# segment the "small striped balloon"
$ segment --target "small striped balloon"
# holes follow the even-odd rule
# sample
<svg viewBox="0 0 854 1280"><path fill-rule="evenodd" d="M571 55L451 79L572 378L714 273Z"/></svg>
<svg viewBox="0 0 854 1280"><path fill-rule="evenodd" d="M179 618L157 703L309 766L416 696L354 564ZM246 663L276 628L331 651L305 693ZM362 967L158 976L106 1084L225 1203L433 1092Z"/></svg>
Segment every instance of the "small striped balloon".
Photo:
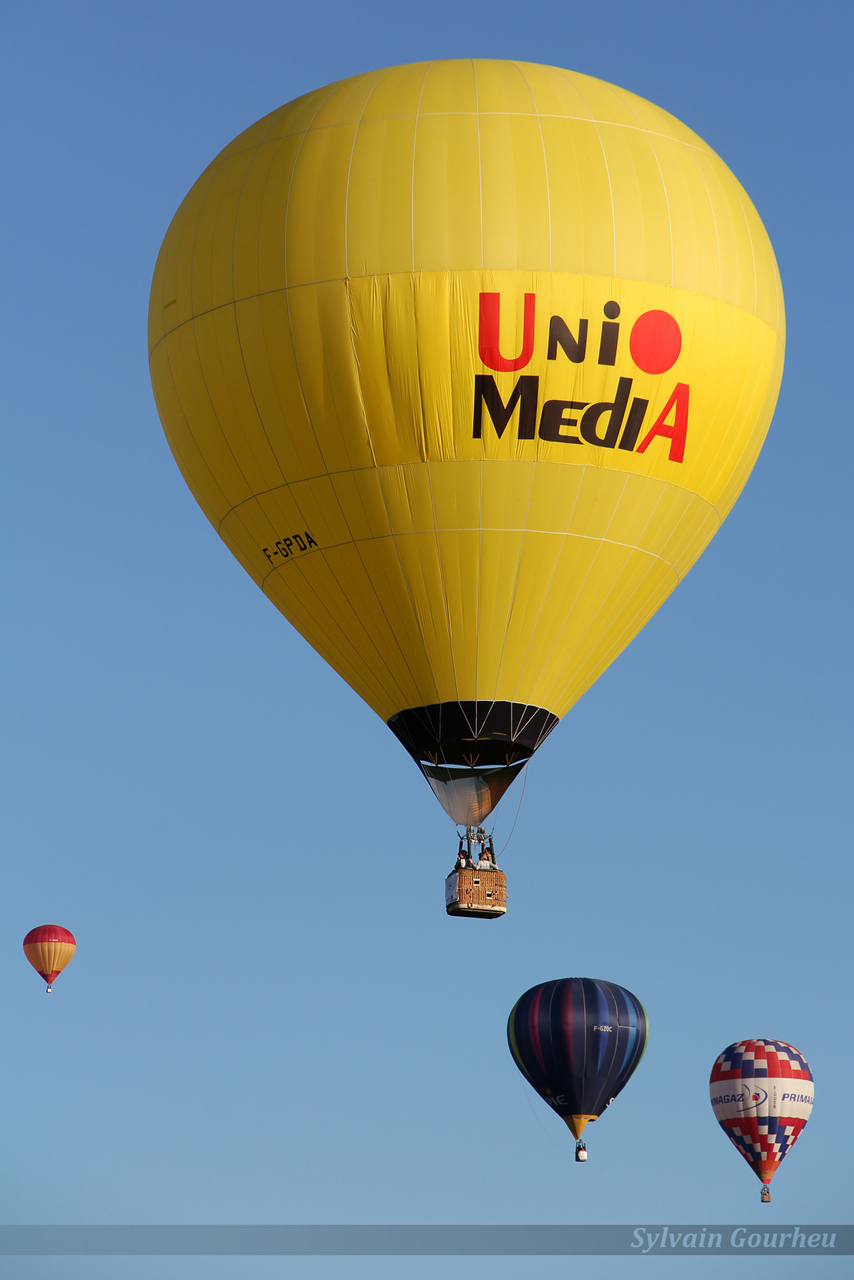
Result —
<svg viewBox="0 0 854 1280"><path fill-rule="evenodd" d="M70 931L60 926L50 924L37 927L29 932L24 939L23 946L25 956L47 984L47 992L51 990L53 981L72 959L76 949L76 940Z"/></svg>

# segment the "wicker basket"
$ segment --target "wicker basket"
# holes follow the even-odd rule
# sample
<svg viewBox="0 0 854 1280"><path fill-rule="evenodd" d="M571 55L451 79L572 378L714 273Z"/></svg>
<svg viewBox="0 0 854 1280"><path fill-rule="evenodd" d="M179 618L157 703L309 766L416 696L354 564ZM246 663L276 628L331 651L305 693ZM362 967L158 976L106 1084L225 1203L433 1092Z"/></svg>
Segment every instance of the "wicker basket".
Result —
<svg viewBox="0 0 854 1280"><path fill-rule="evenodd" d="M506 913L506 874L499 869L489 870L464 868L453 872L445 879L446 912L450 915L484 918L495 918Z"/></svg>

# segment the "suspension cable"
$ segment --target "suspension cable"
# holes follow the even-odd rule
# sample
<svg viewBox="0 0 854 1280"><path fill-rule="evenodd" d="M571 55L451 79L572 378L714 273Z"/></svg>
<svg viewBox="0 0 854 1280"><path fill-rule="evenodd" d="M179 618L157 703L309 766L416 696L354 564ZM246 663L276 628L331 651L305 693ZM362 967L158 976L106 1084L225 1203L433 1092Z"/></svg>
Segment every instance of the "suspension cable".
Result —
<svg viewBox="0 0 854 1280"><path fill-rule="evenodd" d="M511 839L520 814L522 803L524 797L527 780L528 768L530 763L530 759L526 764L521 793L516 815L508 837L500 852L495 855L497 861L502 855L508 846Z"/></svg>

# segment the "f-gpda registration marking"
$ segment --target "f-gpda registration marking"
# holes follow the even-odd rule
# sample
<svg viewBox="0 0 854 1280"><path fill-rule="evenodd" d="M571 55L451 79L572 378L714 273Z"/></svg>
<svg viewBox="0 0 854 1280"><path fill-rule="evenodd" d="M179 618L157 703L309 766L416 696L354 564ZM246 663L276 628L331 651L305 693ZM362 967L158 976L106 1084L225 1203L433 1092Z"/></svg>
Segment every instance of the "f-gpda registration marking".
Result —
<svg viewBox="0 0 854 1280"><path fill-rule="evenodd" d="M307 530L300 533L295 533L290 536L284 537L276 542L272 548L264 547L263 552L272 565L276 563L276 559L283 560L291 558L318 546L316 542Z"/></svg>

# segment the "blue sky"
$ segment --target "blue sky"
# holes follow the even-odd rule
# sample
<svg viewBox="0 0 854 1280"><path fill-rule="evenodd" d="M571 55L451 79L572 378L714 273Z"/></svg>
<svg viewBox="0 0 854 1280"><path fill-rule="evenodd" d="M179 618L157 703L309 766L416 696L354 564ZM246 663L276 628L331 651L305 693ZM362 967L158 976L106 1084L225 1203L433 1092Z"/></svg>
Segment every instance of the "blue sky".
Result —
<svg viewBox="0 0 854 1280"><path fill-rule="evenodd" d="M850 1221L851 1081L851 513L851 15L844 5L619 3L575 9L550 3L295 4L33 3L2 14L2 505L4 636L0 973L5 1029L0 1056L3 1222L753 1222L759 1215L759 1184L716 1126L708 1100L708 1071L719 1050L741 1036L781 1037L806 1053L817 1081L814 1117L775 1181L768 1223ZM753 476L726 525L681 587L536 755L505 862L512 901L507 919L476 927L444 917L441 883L454 855L454 830L394 737L267 603L206 523L174 465L153 407L144 348L147 298L156 253L173 211L204 166L240 130L288 99L354 72L425 58L474 55L551 62L619 83L674 112L720 153L751 194L777 252L788 309L787 363L777 413ZM505 1045L506 1014L533 982L574 974L606 978L634 990L650 1014L650 1047L632 1083L590 1135L591 1161L576 1168L569 1134L519 1078ZM319 1261L64 1261L62 1276L498 1276L529 1276L527 1261ZM79 952L48 1001L20 951L25 931L49 920L73 929ZM12 1260L0 1274L28 1278L58 1274L50 1260ZM517 815L518 785L495 814L499 847ZM585 1262L589 1276L623 1276L634 1263L605 1259ZM753 1261L754 1273L810 1275L809 1264ZM543 1260L537 1273L562 1276L571 1262Z"/></svg>

